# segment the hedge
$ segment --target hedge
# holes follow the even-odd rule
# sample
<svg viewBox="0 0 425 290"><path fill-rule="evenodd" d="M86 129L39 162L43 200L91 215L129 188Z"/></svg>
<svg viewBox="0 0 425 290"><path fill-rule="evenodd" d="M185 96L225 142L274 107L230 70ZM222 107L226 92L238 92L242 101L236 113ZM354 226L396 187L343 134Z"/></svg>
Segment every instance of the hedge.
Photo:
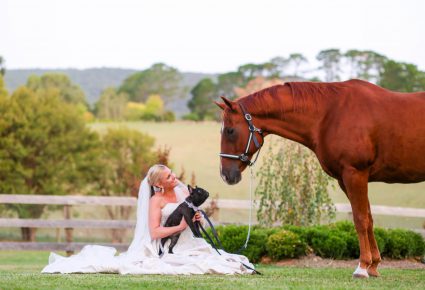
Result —
<svg viewBox="0 0 425 290"><path fill-rule="evenodd" d="M275 260L287 258L295 258L304 255L309 252L313 252L317 255L325 258L342 259L358 258L360 252L355 228L351 222L344 221L328 225L323 225L307 227L289 226L267 228L256 226L252 228L248 247L239 253L248 257L251 261L255 263L260 261L262 257L267 256ZM386 229L375 227L374 231L376 240L382 256L396 259L400 259L414 257L423 257L425 250L425 241L421 235L410 230L398 229ZM248 230L248 226L227 225L225 226L218 226L216 229L225 251L232 253L238 251L245 242Z"/></svg>

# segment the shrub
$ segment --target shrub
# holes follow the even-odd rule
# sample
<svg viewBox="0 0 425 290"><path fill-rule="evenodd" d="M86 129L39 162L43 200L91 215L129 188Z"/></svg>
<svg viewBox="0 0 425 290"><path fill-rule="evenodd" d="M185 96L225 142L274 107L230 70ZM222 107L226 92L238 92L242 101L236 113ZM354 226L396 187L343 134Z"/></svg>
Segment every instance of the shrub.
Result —
<svg viewBox="0 0 425 290"><path fill-rule="evenodd" d="M187 114L183 116L182 117L183 120L194 121L199 121L201 120L198 114L194 113L191 113Z"/></svg>
<svg viewBox="0 0 425 290"><path fill-rule="evenodd" d="M360 250L356 231L352 222L346 221L340 221L329 227L336 229L345 240L346 244L346 249L343 255L343 258L358 258L360 254Z"/></svg>
<svg viewBox="0 0 425 290"><path fill-rule="evenodd" d="M348 252L347 249L347 240L349 240L349 234L335 228L333 229L329 227L323 226L317 226L311 228L307 233L307 239L310 245L313 249L316 254L322 257L340 259L346 256Z"/></svg>
<svg viewBox="0 0 425 290"><path fill-rule="evenodd" d="M377 243L381 256L387 255L386 254L387 246L389 237L388 234L387 230L384 230L386 229L376 227L374 230L375 239Z"/></svg>
<svg viewBox="0 0 425 290"><path fill-rule="evenodd" d="M258 185L255 192L260 198L257 213L257 219L263 224L269 226L277 222L279 223L305 226L318 224L325 219L333 219L335 215L335 208L329 196L328 190L328 186L330 179L322 170L319 163L314 155L308 150L293 142L282 140L269 142L269 154L264 157L262 166L257 174L259 178Z"/></svg>
<svg viewBox="0 0 425 290"><path fill-rule="evenodd" d="M298 235L290 231L286 230L282 230L278 232L269 236L266 245L267 253L272 259L277 260L284 258L293 258L298 257L305 254L306 248L306 244L302 241Z"/></svg>
<svg viewBox="0 0 425 290"><path fill-rule="evenodd" d="M162 116L162 120L166 122L174 122L176 119L174 112L170 111L165 111L163 115Z"/></svg>
<svg viewBox="0 0 425 290"><path fill-rule="evenodd" d="M225 251L231 253L236 253L244 244L246 240L248 230L248 226L226 225L228 226L218 226L216 229L217 233ZM248 242L248 247L239 253L245 255L252 262L257 262L265 255L266 251L265 245L268 237L267 230L253 227L251 230L249 244ZM207 229L208 234L213 238L211 233L211 229Z"/></svg>
<svg viewBox="0 0 425 290"><path fill-rule="evenodd" d="M392 258L398 259L410 257L415 256L419 256L423 255L424 251L424 241L422 237L418 234L413 232L400 229L393 229L388 231L388 237L389 235L388 244L386 255Z"/></svg>
<svg viewBox="0 0 425 290"><path fill-rule="evenodd" d="M414 233L416 232L409 231L408 233L410 234L412 242L411 256L417 257L421 257L424 256L425 252L425 242L423 238L419 233Z"/></svg>

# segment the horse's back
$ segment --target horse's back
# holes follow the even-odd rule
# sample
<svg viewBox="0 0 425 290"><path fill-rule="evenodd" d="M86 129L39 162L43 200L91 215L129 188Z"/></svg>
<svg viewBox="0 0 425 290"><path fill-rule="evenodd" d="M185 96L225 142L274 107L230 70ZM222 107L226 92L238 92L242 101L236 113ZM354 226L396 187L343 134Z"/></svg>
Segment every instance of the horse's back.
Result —
<svg viewBox="0 0 425 290"><path fill-rule="evenodd" d="M323 124L329 127L328 131L336 131L339 133L331 133L328 141L341 148L332 148L332 150L341 156L345 156L354 164L361 164L370 168L370 181L377 181L407 183L425 181L425 92L415 93L403 93L393 92L360 80L352 80L343 83L336 99L337 105L329 108L332 122ZM348 154L342 152L346 150L351 150ZM341 141L332 141L337 139Z"/></svg>

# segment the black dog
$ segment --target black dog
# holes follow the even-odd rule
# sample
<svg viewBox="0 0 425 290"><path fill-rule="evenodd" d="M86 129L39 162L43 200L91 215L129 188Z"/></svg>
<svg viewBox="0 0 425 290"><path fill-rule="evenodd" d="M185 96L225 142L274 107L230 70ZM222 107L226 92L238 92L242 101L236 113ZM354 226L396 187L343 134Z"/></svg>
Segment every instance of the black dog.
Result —
<svg viewBox="0 0 425 290"><path fill-rule="evenodd" d="M199 187L192 188L189 184L188 189L190 194L185 200L185 202L181 203L171 215L169 216L164 225L164 227L168 227L175 226L179 225L183 217L188 225L192 231L195 237L203 237L200 233L198 223L194 223L192 220L195 214L195 211L192 205L196 208L204 203L209 196L209 193L205 190ZM175 234L161 239L161 244L162 246L159 251L159 255L162 255L162 250L166 242L170 237L171 241L169 247L169 253L173 253L172 250L176 244L180 236L180 232Z"/></svg>

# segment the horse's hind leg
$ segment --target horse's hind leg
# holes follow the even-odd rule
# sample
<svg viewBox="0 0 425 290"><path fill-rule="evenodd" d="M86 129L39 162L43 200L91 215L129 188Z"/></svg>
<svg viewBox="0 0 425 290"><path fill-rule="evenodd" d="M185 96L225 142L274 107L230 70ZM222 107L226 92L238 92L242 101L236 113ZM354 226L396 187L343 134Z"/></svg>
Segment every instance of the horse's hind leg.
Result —
<svg viewBox="0 0 425 290"><path fill-rule="evenodd" d="M372 262L371 266L367 270L369 275L375 277L379 277L380 275L377 269L378 266L381 261L381 258L378 246L377 245L374 235L373 228L373 220L370 207L370 203L368 202L369 215L369 219L368 234L369 242L372 258Z"/></svg>
<svg viewBox="0 0 425 290"><path fill-rule="evenodd" d="M360 261L359 266L353 274L354 277L364 278L368 278L367 268L372 264L372 259L368 234L369 223L368 190L368 173L365 171L359 171L351 167L352 168L345 169L343 175L343 182L347 191L347 195L350 201L352 209L354 222L358 237L360 249Z"/></svg>

